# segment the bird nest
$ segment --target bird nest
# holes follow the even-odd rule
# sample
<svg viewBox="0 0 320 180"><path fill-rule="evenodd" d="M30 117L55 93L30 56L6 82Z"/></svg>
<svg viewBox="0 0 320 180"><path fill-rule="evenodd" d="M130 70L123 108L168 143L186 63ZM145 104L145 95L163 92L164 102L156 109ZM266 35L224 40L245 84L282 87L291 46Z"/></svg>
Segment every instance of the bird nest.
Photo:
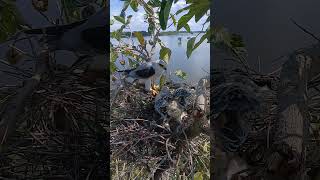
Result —
<svg viewBox="0 0 320 180"><path fill-rule="evenodd" d="M277 88L280 80L278 76L255 74L249 74L243 71L237 69L232 71L224 70L216 70L211 73L213 83L215 86L211 88L213 95L212 99L216 101L214 104L227 103L229 97L219 97L219 95L229 89L224 88L222 92L214 94L215 91L219 85L223 85L234 81L238 82L248 80L255 83L253 84L260 89L255 95L261 100L261 107L258 111L247 114L245 119L250 125L249 134L247 139L237 151L240 156L245 159L248 164L254 164L254 169L258 171L263 170L267 155L275 139L276 134L280 124L278 120L278 109ZM304 129L305 134L306 160L306 168L312 168L319 167L319 162L320 158L319 153L319 144L320 140L319 135L319 119L320 115L319 106L320 101L319 94L320 96L319 85L319 78L313 79L308 82L307 91L308 97L307 106L308 112L307 114L308 120ZM240 82L244 84L244 89L254 87L246 82ZM251 105L244 102L240 102L242 107ZM211 120L215 121L215 115L213 115ZM235 105L238 109L240 105ZM252 101L248 101L249 104ZM221 105L218 109L222 107Z"/></svg>
<svg viewBox="0 0 320 180"><path fill-rule="evenodd" d="M193 139L188 139L187 135L182 138L176 138L174 132L167 128L161 117L155 110L155 97L143 91L143 88L139 87L130 86L119 91L118 95L111 108L111 128L110 132L111 136L112 166L113 177L123 179L133 179L137 177L144 179L150 179L151 177L158 178L162 176L170 179L177 176L192 177L196 173L202 173L204 177L209 177L209 137L203 134L199 134ZM172 92L179 87L171 83L165 84ZM190 89L190 86L184 86L185 89Z"/></svg>
<svg viewBox="0 0 320 180"><path fill-rule="evenodd" d="M58 75L54 78L45 80L36 88L31 97L25 100L26 107L19 118L16 129L6 144L2 146L0 157L0 171L1 177L17 179L104 179L108 178L106 166L108 158L107 152L109 140L107 130L108 125L107 118L107 105L106 82L102 82L84 86L82 81L77 75L66 72ZM0 93L2 98L1 111L3 116L3 110L19 88L24 87L18 87L13 89L2 90Z"/></svg>

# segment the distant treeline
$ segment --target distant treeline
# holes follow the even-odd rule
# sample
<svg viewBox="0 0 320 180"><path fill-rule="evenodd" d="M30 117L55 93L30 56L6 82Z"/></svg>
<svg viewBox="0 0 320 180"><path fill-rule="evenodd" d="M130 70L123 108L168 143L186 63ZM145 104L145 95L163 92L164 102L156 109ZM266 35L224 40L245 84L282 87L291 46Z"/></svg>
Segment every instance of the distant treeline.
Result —
<svg viewBox="0 0 320 180"><path fill-rule="evenodd" d="M189 33L186 31L178 31L180 32L174 31L167 31L165 32L160 32L160 36L171 35L175 35L184 33L187 34L202 33L206 32L204 31L194 31L190 33ZM151 34L149 32L145 31L138 31L144 36L150 36ZM123 31L122 36L126 37L130 37L131 32L124 32Z"/></svg>

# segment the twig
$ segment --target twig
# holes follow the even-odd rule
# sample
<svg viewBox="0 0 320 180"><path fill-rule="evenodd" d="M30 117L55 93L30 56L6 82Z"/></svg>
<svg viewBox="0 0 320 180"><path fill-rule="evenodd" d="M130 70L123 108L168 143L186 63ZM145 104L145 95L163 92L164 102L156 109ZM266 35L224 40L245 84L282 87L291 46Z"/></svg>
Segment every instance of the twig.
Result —
<svg viewBox="0 0 320 180"><path fill-rule="evenodd" d="M292 19L294 18L290 18L291 21L299 28L303 31L311 36L319 42L320 42L320 39L312 33L300 25L294 20Z"/></svg>

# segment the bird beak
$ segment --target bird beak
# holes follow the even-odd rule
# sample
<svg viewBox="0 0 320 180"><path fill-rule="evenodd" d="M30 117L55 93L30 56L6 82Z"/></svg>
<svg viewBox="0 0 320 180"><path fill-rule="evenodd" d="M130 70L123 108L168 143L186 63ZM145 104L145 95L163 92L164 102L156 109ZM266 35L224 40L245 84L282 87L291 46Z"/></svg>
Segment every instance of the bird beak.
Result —
<svg viewBox="0 0 320 180"><path fill-rule="evenodd" d="M160 66L161 67L165 70L167 70L166 66L161 64L159 64Z"/></svg>

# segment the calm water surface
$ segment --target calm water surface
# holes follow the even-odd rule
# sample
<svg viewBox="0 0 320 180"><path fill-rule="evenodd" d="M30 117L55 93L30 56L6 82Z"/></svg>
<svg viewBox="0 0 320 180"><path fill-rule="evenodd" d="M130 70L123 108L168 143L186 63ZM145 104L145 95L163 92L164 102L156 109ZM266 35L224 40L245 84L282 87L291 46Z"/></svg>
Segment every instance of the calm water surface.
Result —
<svg viewBox="0 0 320 180"><path fill-rule="evenodd" d="M167 47L171 49L171 58L169 62L167 72L167 76L176 82L181 80L175 75L175 70L181 70L187 73L187 77L186 82L193 84L197 83L202 77L207 76L210 69L210 45L211 44L204 42L194 51L189 59L187 58L186 54L187 44L188 38L196 36L196 34L179 34L181 35L160 36L161 40ZM158 60L159 56L160 48L158 45L153 58ZM118 64L118 68L122 69L127 68ZM138 43L136 38L133 39L136 46ZM149 40L151 37L145 37L145 40ZM181 43L179 43L178 37L181 37ZM130 42L128 39L124 40ZM201 37L201 34L198 36Z"/></svg>

